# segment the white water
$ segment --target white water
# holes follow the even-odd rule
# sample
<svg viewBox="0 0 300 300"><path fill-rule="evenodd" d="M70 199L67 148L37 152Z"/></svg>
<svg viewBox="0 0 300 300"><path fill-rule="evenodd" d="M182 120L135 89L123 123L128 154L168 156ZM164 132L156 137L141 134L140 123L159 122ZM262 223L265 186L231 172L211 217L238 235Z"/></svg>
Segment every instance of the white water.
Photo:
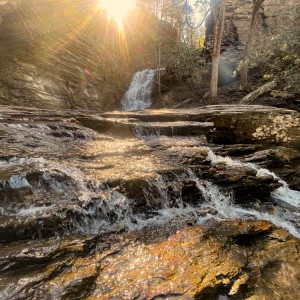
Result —
<svg viewBox="0 0 300 300"><path fill-rule="evenodd" d="M206 204L202 205L202 209L210 207L216 209L216 213L212 215L207 214L205 217L199 217L196 224L200 225L211 219L219 220L254 220L252 219L269 221L277 226L285 229L295 236L300 237L299 229L295 226L294 221L297 214L278 206L272 213L263 212L253 209L246 209L234 204L233 197L223 194L217 186L205 181L201 181L195 177L193 178L197 183L197 187L201 190L206 201Z"/></svg>
<svg viewBox="0 0 300 300"><path fill-rule="evenodd" d="M279 182L282 186L274 191L271 195L274 199L284 202L292 206L300 208L300 191L291 190L286 182L278 177L276 174L268 170L269 169L262 168L252 163L244 163L240 161L232 159L228 157L224 157L216 155L210 150L209 150L207 159L210 160L212 165L219 164L217 163L222 163L228 166L232 166L247 167L257 171L256 176L259 177L264 177L271 176Z"/></svg>
<svg viewBox="0 0 300 300"><path fill-rule="evenodd" d="M223 195L217 187L211 188L213 187L207 188L208 184L205 184L206 188L201 187L202 183L197 184L204 194L205 198L211 200L208 202L214 206L217 209L218 213L214 218L227 219L256 219L269 221L275 225L286 229L293 235L300 238L299 224L294 224L298 221L299 215L299 210L296 209L300 207L300 191L291 190L286 182L281 179L275 174L267 169L263 168L251 163L246 163L226 157L216 155L209 149L207 159L210 160L212 165L222 163L229 167L232 166L249 167L257 171L256 177L260 177L271 176L283 185L270 194L274 199L283 202L283 205L278 205L272 213L263 212L252 209L245 209L236 205L234 205L232 199ZM291 208L286 208L284 204L288 204ZM198 224L201 224L202 220L198 220Z"/></svg>
<svg viewBox="0 0 300 300"><path fill-rule="evenodd" d="M257 177L272 176L284 185L273 192L272 196L279 203L270 211L265 212L259 207L245 208L235 204L232 196L224 193L215 185L210 182L199 179L191 169L187 169L185 173L174 177L171 181L160 176L149 182L149 189L144 191L144 195L148 204L149 213L133 213L133 206L134 200L129 199L117 191L95 183L96 191L88 187L83 174L79 169L62 166L52 162L46 162L42 159L12 159L7 163L2 162L2 167L9 167L13 164L21 168L25 165L36 165L49 176L53 173L63 173L72 178L77 190L78 203L67 205L64 209L64 204L55 203L48 207L31 206L20 209L15 215L22 217L30 217L36 214L59 213L64 220L66 208L73 211L75 217L69 221L73 224L71 232L84 233L96 233L100 230L106 230L122 228L129 230L140 229L148 225L163 226L172 222L179 224L191 221L200 225L209 220L249 220L254 219L270 221L277 226L284 228L296 237L300 237L299 224L297 224L299 217L300 192L291 190L286 183L273 173L268 170L252 164L243 162L226 157L216 155L207 147L207 159L213 165L221 163L228 167L236 166L252 168L257 171ZM177 183L186 179L194 181L204 200L199 199L198 203L191 205L184 202L181 196L181 187ZM167 192L169 186L179 186L171 200ZM14 183L18 189L24 187L24 180ZM93 197L94 191L98 193L97 200ZM1 214L8 214L4 210Z"/></svg>
<svg viewBox="0 0 300 300"><path fill-rule="evenodd" d="M156 74L156 70L152 69L146 69L135 73L129 88L125 94L122 102L123 110L128 111L143 110L150 107L152 103L151 98L153 87L153 82Z"/></svg>

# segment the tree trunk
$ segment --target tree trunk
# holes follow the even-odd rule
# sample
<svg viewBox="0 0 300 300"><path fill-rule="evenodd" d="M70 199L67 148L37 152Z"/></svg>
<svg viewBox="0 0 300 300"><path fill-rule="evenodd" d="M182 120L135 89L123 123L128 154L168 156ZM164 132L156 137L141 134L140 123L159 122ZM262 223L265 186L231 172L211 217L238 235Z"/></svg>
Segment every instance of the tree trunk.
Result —
<svg viewBox="0 0 300 300"><path fill-rule="evenodd" d="M277 82L275 80L273 81L268 83L260 87L254 91L245 96L240 102L242 104L247 104L251 102L257 98L259 96L271 90L277 86Z"/></svg>
<svg viewBox="0 0 300 300"><path fill-rule="evenodd" d="M217 1L213 10L213 20L214 24L213 35L213 48L211 56L212 60L211 86L210 87L210 104L214 104L218 103L218 71L220 58L220 54L222 38L224 27L225 14L226 2L228 0L215 0Z"/></svg>
<svg viewBox="0 0 300 300"><path fill-rule="evenodd" d="M264 1L265 0L254 0L254 5L252 13L252 17L250 26L248 34L244 52L243 58L241 62L240 77L240 90L243 90L249 88L248 77L248 72L249 66L250 56L252 52L253 44L254 40L255 26L257 15L261 6Z"/></svg>
<svg viewBox="0 0 300 300"><path fill-rule="evenodd" d="M157 12L158 17L159 15L158 35L158 39L157 66L156 74L157 78L158 96L159 100L163 99L162 98L161 87L161 57L162 51L161 47L162 33L162 24L164 9L164 0L157 0L157 6L156 4L157 9L160 9Z"/></svg>

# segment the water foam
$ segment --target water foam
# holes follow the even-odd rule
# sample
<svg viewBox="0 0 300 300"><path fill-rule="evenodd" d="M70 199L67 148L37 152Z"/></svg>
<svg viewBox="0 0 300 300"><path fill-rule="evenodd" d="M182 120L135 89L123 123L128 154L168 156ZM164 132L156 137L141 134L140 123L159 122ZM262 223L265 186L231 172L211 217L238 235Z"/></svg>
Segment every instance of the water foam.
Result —
<svg viewBox="0 0 300 300"><path fill-rule="evenodd" d="M133 211L134 199L130 199L116 190L96 183L87 182L85 177L80 169L66 166L58 163L37 158L21 159L12 159L8 162L1 162L2 166L8 168L12 165L19 167L30 166L32 170L35 166L45 172L46 176L51 176L51 172L60 172L70 177L75 184L78 195L78 200L68 207L68 211L73 211L67 223L70 229L66 228L66 232L85 234L95 234L102 230L118 228L129 230L137 230L149 225L162 226L171 222L183 223L189 221L200 224L212 219L219 220L234 220L238 219L245 220L254 219L267 220L287 230L296 237L300 237L300 233L295 220L299 218L299 192L289 189L288 185L275 174L266 169L262 168L250 163L246 163L226 157L217 156L209 148L207 158L213 165L222 163L228 166L235 166L252 168L257 171L257 177L272 176L284 185L272 193L273 198L295 208L294 211L283 205L275 206L272 212L261 212L254 208L250 209L241 207L235 204L232 195L221 191L219 187L210 182L199 179L192 170L188 169L180 175L173 176L171 180L160 175L155 179L149 179L149 189L144 191L148 211L138 213ZM193 205L184 203L180 187L177 183L183 180L189 180L194 181L204 200L199 198ZM66 217L63 206L58 203L52 206L42 207L35 206L23 208L16 214L21 217L29 217L36 214L49 213L53 210L60 214L62 219ZM172 199L168 191L170 185L174 188ZM21 180L18 184L26 183ZM156 194L152 193L155 189Z"/></svg>
<svg viewBox="0 0 300 300"><path fill-rule="evenodd" d="M270 176L277 180L282 186L271 193L271 195L274 199L285 202L291 206L300 207L300 192L290 189L287 183L279 177L276 174L265 168L262 168L252 163L244 163L240 161L231 159L230 157L224 157L216 155L213 151L209 149L207 159L210 160L212 165L222 163L228 166L248 167L256 171L256 177L266 177Z"/></svg>
<svg viewBox="0 0 300 300"><path fill-rule="evenodd" d="M133 200L129 199L123 195L113 190L107 190L102 202L98 203L97 207L87 212L89 219L93 220L93 224L83 225L92 228L94 233L101 228L109 228L116 227L131 230L141 229L150 225L163 226L171 222L183 223L190 221L200 225L209 220L214 219L219 221L226 220L251 220L256 219L269 221L275 225L284 228L296 237L300 237L300 231L295 222L297 211L293 212L285 207L275 206L273 212L263 212L253 209L244 208L234 204L233 194L228 193L224 194L217 185L207 181L199 179L191 169L187 169L186 173L176 176L171 180L167 179L160 175L155 179L149 180L149 190L143 190L150 213L134 213L132 209ZM299 192L289 189L287 184L273 173L266 169L262 168L250 163L246 163L226 157L217 156L209 149L207 158L213 164L223 163L229 166L250 167L257 171L257 177L272 176L282 182L283 186L272 193L273 198L295 206ZM201 199L192 205L183 202L180 188L174 191L173 197L177 199L171 199L167 189L172 185L177 187L176 183L186 179L194 181L198 189L201 193L204 199L204 204ZM156 208L159 206L158 202L160 202L162 208ZM150 203L156 203L155 207ZM87 229L82 228L82 232ZM155 189L156 194L152 193Z"/></svg>

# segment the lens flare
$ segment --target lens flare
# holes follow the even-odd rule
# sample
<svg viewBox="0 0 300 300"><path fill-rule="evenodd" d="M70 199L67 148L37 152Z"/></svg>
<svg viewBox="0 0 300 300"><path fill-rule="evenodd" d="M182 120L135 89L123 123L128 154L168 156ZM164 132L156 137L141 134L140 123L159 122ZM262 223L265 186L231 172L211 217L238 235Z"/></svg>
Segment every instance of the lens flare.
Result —
<svg viewBox="0 0 300 300"><path fill-rule="evenodd" d="M119 27L122 27L123 21L126 16L130 10L134 9L136 5L136 0L99 0L99 6L105 10L107 11L108 17L112 19L117 23Z"/></svg>

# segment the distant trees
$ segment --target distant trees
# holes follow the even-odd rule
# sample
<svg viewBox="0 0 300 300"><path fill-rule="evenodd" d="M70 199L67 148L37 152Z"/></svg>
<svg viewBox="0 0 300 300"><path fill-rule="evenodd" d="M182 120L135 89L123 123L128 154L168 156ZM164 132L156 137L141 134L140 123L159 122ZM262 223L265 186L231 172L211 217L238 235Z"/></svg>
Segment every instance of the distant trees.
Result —
<svg viewBox="0 0 300 300"><path fill-rule="evenodd" d="M175 56L169 60L173 68L177 68L177 75L183 77L190 72L195 66L203 64L203 58L199 58L200 39L204 40L205 36L205 30L203 30L206 18L210 14L212 15L213 27L211 56L212 66L210 96L210 104L218 103L218 72L219 66L221 45L224 28L225 12L226 4L227 0L203 0L193 1L194 5L187 0L139 0L137 5L152 12L162 22L167 22L177 29L177 38L178 46L174 50ZM162 58L160 39L161 31L159 27L158 34L158 50L157 52L158 62L157 66L158 70L158 86L160 91L160 73ZM199 9L197 13L194 12ZM186 62L185 66L182 64Z"/></svg>
<svg viewBox="0 0 300 300"><path fill-rule="evenodd" d="M201 50L199 47L193 46L188 47L180 43L172 52L172 54L168 60L168 67L172 70L172 74L177 82L178 81L185 80L193 77L196 72L205 66L205 60Z"/></svg>
<svg viewBox="0 0 300 300"><path fill-rule="evenodd" d="M168 22L171 26L177 30L178 35L177 38L179 42L182 38L182 34L184 23L184 19L185 7L184 9L185 0L137 0L137 6L150 13L154 14L160 21Z"/></svg>
<svg viewBox="0 0 300 300"><path fill-rule="evenodd" d="M185 0L185 14L184 19L185 31L184 36L186 39L189 35L190 40L184 40L186 46L190 48L196 47L193 40L195 35L194 34L195 30L200 31L206 20L206 18L210 13L212 16L213 24L213 28L211 56L211 71L210 94L209 103L214 104L218 102L218 75L220 56L221 47L224 28L225 12L226 4L227 0L201 0L195 1L196 6L198 5L202 11L197 14L193 14L198 18L195 23L191 21L189 17L189 12L194 10L190 6L188 0ZM186 60L189 61L194 59L193 54ZM200 45L200 37L198 33L198 43L197 47L201 46ZM202 66L203 60L195 59ZM185 51L186 53L193 53L193 51ZM193 64L197 66L197 63Z"/></svg>
<svg viewBox="0 0 300 300"><path fill-rule="evenodd" d="M208 1L204 0L199 0L195 3L201 6L202 10L201 15L201 20L198 20L198 24L195 28L200 28L205 21L207 16L211 14L213 25L212 43L211 56L211 73L210 92L209 103L214 104L218 103L218 84L219 66L221 46L222 42L222 38L224 30L225 12L226 4L227 0L212 0ZM190 29L192 27L187 20L187 24ZM188 2L186 0L186 5ZM207 5L210 4L210 6Z"/></svg>
<svg viewBox="0 0 300 300"><path fill-rule="evenodd" d="M162 36L163 26L167 25L171 26L177 30L177 42L180 42L182 32L183 16L183 8L184 0L138 0L137 3L138 7L155 15L158 21L157 34L157 40L156 51L157 63L156 67L157 71L157 78L158 94L161 99L161 78L163 59L163 52L165 52L165 49L163 49L162 40Z"/></svg>

